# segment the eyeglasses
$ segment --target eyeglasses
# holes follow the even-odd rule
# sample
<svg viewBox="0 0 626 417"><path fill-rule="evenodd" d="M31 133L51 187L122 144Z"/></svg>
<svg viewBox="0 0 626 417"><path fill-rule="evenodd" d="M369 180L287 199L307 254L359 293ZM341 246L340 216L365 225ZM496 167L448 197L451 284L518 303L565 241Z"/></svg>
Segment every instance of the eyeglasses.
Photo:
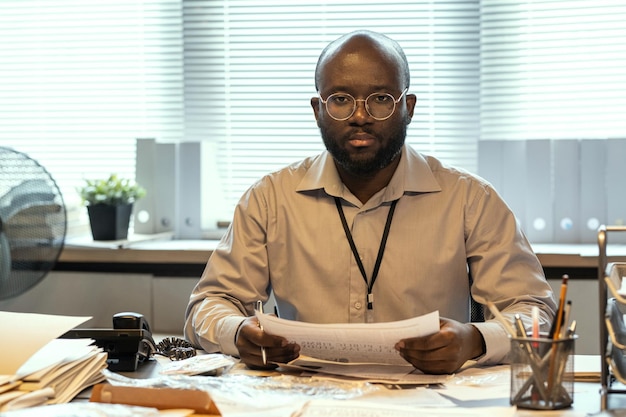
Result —
<svg viewBox="0 0 626 417"><path fill-rule="evenodd" d="M368 114L373 118L379 121L388 119L394 112L397 104L408 91L408 87L403 90L400 96L396 99L390 93L376 92L371 94L365 99L355 99L352 95L345 93L336 93L332 94L325 100L320 96L320 100L325 106L330 117L338 121L343 121L348 119L356 112L357 102L362 101L365 103L365 108Z"/></svg>

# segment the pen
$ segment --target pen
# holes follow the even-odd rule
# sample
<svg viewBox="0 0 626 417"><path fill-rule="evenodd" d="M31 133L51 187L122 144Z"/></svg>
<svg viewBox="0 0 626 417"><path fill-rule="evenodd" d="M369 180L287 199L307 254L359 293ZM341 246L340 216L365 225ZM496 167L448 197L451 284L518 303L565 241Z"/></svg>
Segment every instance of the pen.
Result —
<svg viewBox="0 0 626 417"><path fill-rule="evenodd" d="M517 333L518 337L522 338L526 338L527 336L526 330L519 314L515 314L514 319L515 317L515 321L517 328Z"/></svg>
<svg viewBox="0 0 626 417"><path fill-rule="evenodd" d="M538 339L539 337L539 309L537 306L533 306L531 311L532 319L532 338L534 339ZM533 346L534 348L538 348L539 344L538 342L533 342Z"/></svg>
<svg viewBox="0 0 626 417"><path fill-rule="evenodd" d="M261 348L261 353L263 365L267 365L267 358L265 349L262 345ZM256 309L259 313L263 314L263 302L259 299L256 303ZM259 327L263 332L263 326L262 326L259 321Z"/></svg>
<svg viewBox="0 0 626 417"><path fill-rule="evenodd" d="M577 326L576 320L572 320L567 332L567 337L571 337L575 334L576 324Z"/></svg>

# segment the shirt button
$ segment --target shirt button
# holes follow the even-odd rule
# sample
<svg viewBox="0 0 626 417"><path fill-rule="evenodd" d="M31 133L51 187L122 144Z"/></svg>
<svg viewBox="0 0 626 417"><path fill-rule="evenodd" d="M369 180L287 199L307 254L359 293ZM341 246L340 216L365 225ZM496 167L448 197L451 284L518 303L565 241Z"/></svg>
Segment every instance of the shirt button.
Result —
<svg viewBox="0 0 626 417"><path fill-rule="evenodd" d="M360 302L356 302L354 305L354 306L357 310L361 309L362 305Z"/></svg>

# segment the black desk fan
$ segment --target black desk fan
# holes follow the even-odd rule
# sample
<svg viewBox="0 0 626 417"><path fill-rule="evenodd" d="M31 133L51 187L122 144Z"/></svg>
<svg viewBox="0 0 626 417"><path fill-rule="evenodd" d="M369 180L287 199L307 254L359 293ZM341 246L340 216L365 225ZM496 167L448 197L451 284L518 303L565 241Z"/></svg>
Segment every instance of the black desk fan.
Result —
<svg viewBox="0 0 626 417"><path fill-rule="evenodd" d="M12 298L22 294L42 280L54 266L63 248L67 229L67 216L62 194L48 171L37 162L25 154L6 147L0 147L0 300Z"/></svg>

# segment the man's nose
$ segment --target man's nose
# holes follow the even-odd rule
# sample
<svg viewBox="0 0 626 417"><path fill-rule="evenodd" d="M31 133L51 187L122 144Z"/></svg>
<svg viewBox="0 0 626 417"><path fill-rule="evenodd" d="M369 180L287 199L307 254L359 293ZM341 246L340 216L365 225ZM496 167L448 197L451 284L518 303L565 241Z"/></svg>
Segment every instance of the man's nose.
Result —
<svg viewBox="0 0 626 417"><path fill-rule="evenodd" d="M372 117L367 110L365 100L361 99L356 99L355 101L356 105L355 110L351 118L360 123L366 122Z"/></svg>

